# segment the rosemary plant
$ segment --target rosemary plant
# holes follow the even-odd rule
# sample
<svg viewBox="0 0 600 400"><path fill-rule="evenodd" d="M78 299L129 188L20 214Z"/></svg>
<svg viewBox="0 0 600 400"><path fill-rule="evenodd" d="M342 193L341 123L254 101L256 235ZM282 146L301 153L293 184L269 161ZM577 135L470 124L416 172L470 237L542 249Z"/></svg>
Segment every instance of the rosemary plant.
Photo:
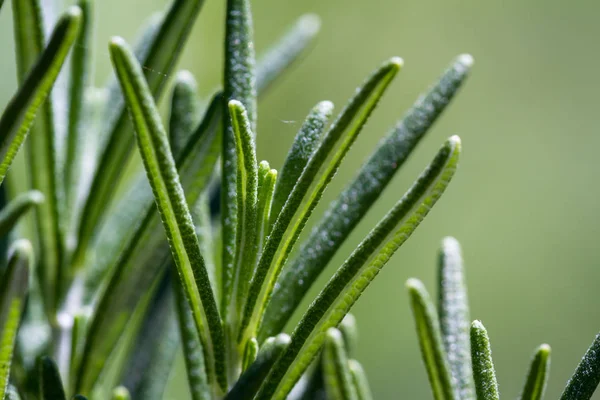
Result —
<svg viewBox="0 0 600 400"><path fill-rule="evenodd" d="M374 70L332 121L334 104L322 100L310 110L279 173L256 156L257 100L318 34L319 20L313 15L304 16L256 62L249 0L227 0L222 87L207 102L199 99L192 74L175 68L204 0L174 0L160 18L151 18L133 47L117 36L108 43L115 76L105 87L95 87L91 79L93 23L93 0L82 0L61 14L40 0L12 0L19 88L0 117L0 182L5 205L0 213L0 233L3 239L0 290L0 399L162 399L178 348L182 346L192 399L371 399L366 376L359 362L353 359L356 342L356 321L348 312L369 284L440 199L457 169L462 144L457 136L450 136L407 192L359 244L316 297L290 335L282 332L306 293L460 88L473 64L470 56L461 54L391 130L326 212L302 244L297 240L349 150L404 62L392 57ZM442 259L439 321L422 285L415 281L408 282L422 348L436 399L498 398L487 334L479 322L473 323L469 342L468 308L456 243L447 240ZM597 343L593 345L565 391L564 399L588 399L598 383ZM534 400L542 396L549 360L549 347L539 348L522 397ZM168 123L163 123L157 108L168 89L166 77L174 76ZM130 175L122 173L136 152L141 156L144 171ZM53 86L60 73L67 84ZM17 153L26 142L25 157Z"/></svg>

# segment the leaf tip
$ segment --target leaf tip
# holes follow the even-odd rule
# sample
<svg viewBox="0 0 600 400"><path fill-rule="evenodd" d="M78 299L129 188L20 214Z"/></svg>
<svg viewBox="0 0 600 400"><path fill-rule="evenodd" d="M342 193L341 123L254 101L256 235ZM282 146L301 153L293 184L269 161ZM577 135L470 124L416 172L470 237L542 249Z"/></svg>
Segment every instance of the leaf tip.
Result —
<svg viewBox="0 0 600 400"><path fill-rule="evenodd" d="M411 278L407 280L405 285L407 289L408 289L410 293L419 292L423 290L424 290L424 285L419 279L415 278Z"/></svg>
<svg viewBox="0 0 600 400"><path fill-rule="evenodd" d="M32 190L30 194L30 202L36 205L42 204L45 200L45 197L43 193L37 190Z"/></svg>
<svg viewBox="0 0 600 400"><path fill-rule="evenodd" d="M537 350L537 353L545 355L549 355L551 352L551 346L547 344L543 344L539 346Z"/></svg>
<svg viewBox="0 0 600 400"><path fill-rule="evenodd" d="M311 14L306 14L300 17L299 22L300 26L307 34L312 36L317 34L320 30L321 26L321 20L319 16L315 14L309 13Z"/></svg>
<svg viewBox="0 0 600 400"><path fill-rule="evenodd" d="M457 61L461 64L467 68L470 68L474 63L474 58L469 54L462 54L458 56Z"/></svg>
<svg viewBox="0 0 600 400"><path fill-rule="evenodd" d="M391 67L396 71L400 70L404 65L404 60L400 57L395 56L390 59L389 62L390 67Z"/></svg>
<svg viewBox="0 0 600 400"><path fill-rule="evenodd" d="M82 17L82 11L80 7L76 5L72 5L67 9L66 14L67 17L73 19L81 19Z"/></svg>
<svg viewBox="0 0 600 400"><path fill-rule="evenodd" d="M188 70L182 70L177 72L177 74L175 79L177 84L183 84L192 87L196 87L197 83L195 78L193 74Z"/></svg>

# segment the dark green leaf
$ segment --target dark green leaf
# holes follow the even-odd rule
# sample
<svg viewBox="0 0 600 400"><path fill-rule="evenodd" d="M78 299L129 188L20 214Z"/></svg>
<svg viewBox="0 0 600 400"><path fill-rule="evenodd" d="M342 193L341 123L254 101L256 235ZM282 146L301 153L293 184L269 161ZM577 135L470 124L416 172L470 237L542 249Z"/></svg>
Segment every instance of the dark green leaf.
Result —
<svg viewBox="0 0 600 400"><path fill-rule="evenodd" d="M281 75L313 41L320 29L320 20L318 16L311 14L307 14L300 17L292 27L263 55L259 59L257 67L257 87L259 92L268 89L275 79Z"/></svg>
<svg viewBox="0 0 600 400"><path fill-rule="evenodd" d="M309 308L293 331L291 344L275 364L270 374L261 387L257 400L284 399L320 349L327 329L337 326L366 288L396 251L410 236L427 215L446 189L456 170L460 153L460 139L454 135L442 147L432 162L403 197L358 246L351 255L337 271Z"/></svg>
<svg viewBox="0 0 600 400"><path fill-rule="evenodd" d="M43 357L40 361L39 375L40 379L40 392L43 400L66 400L66 398L58 368L53 360L48 357Z"/></svg>
<svg viewBox="0 0 600 400"><path fill-rule="evenodd" d="M390 132L360 169L356 177L329 207L324 217L312 231L309 237L299 249L295 258L290 261L280 277L265 315L259 336L260 340L282 330L308 290L367 212L375 202L424 135L428 131L450 102L466 78L472 63L471 56L463 55L458 58L431 89L421 97Z"/></svg>
<svg viewBox="0 0 600 400"><path fill-rule="evenodd" d="M473 374L477 398L479 400L499 400L499 394L494 365L493 363L490 342L486 329L481 322L476 320L472 323L470 332L471 344L471 351L473 366Z"/></svg>
<svg viewBox="0 0 600 400"><path fill-rule="evenodd" d="M181 71L176 75L171 103L169 125L169 136L171 148L174 154L180 154L188 140L195 130L200 121L201 115L199 115L199 100L197 94L197 83L192 74L188 71Z"/></svg>
<svg viewBox="0 0 600 400"><path fill-rule="evenodd" d="M181 184L174 160L169 147L167 135L162 125L158 111L140 65L123 39L113 38L110 48L112 61L120 82L134 124L138 146L149 179L177 269L194 317L195 323L206 352L209 377L216 375L216 379L222 390L226 390L224 334L219 313L199 246L191 216Z"/></svg>
<svg viewBox="0 0 600 400"><path fill-rule="evenodd" d="M342 334L336 328L330 328L327 332L323 347L323 371L327 394L329 399L334 400L358 400L355 386L352 381L352 376L349 367L349 361L345 349Z"/></svg>
<svg viewBox="0 0 600 400"><path fill-rule="evenodd" d="M108 104L113 108L106 118L107 122L101 135L102 140L99 144L100 153L86 203L83 210L78 233L78 245L74 258L75 267L79 268L83 264L89 244L103 219L115 192L114 187L122 176L122 169L132 152L134 145L133 137L129 132L131 127L123 99ZM196 18L205 0L173 0L169 9L155 29L149 28L140 53L144 55L139 61L144 67L143 73L154 99L158 101L161 97L168 79L173 71Z"/></svg>
<svg viewBox="0 0 600 400"><path fill-rule="evenodd" d="M321 142L325 129L327 123L330 118L333 111L333 103L327 101L323 101L316 105L306 119L295 138L294 142L287 155L277 181L273 201L271 213L271 226L277 218L300 176L313 153Z"/></svg>
<svg viewBox="0 0 600 400"><path fill-rule="evenodd" d="M452 384L450 369L446 356L441 335L441 331L438 318L433 304L423 284L418 279L410 279L407 284L422 356L428 375L433 395L436 400L448 400L455 399L455 389Z"/></svg>
<svg viewBox="0 0 600 400"><path fill-rule="evenodd" d="M255 54L254 49L252 19L249 0L228 0L226 14L225 58L224 77L224 99L227 104L231 100L238 100L246 108L251 132L256 132L256 97ZM228 309L232 301L236 279L235 263L237 234L237 209L236 182L237 170L235 137L230 117L225 113L223 121L224 126L221 162L222 162L221 203L222 252L221 269L222 276L221 307L224 321L229 321Z"/></svg>
<svg viewBox="0 0 600 400"><path fill-rule="evenodd" d="M349 366L355 388L356 388L358 400L372 400L373 398L368 382L366 375L363 368L359 362L355 360L349 360Z"/></svg>
<svg viewBox="0 0 600 400"><path fill-rule="evenodd" d="M74 396L73 395L72 400L87 400L87 398L85 396L81 395L80 396L79 394Z"/></svg>
<svg viewBox="0 0 600 400"><path fill-rule="evenodd" d="M6 271L2 274L0 282L0 399L3 399L7 390L15 342L24 307L28 289L29 273L33 260L33 256L31 246L29 242L25 240L19 240L12 245L10 252L8 265Z"/></svg>
<svg viewBox="0 0 600 400"><path fill-rule="evenodd" d="M335 174L345 156L388 86L402 65L402 59L392 58L374 72L359 89L331 127L307 164L278 217L269 235L252 281L244 313L240 338L256 336L267 304L285 262L303 228L326 188Z"/></svg>
<svg viewBox="0 0 600 400"><path fill-rule="evenodd" d="M41 192L33 190L19 195L0 211L0 236L4 236L8 234L20 220L23 215L33 207L40 204L44 201L44 196Z"/></svg>
<svg viewBox="0 0 600 400"><path fill-rule="evenodd" d="M290 342L290 337L285 334L279 334L278 336L269 338L265 341L259 352L256 360L241 376L227 395L224 400L252 400L269 371L277 359L283 352Z"/></svg>
<svg viewBox="0 0 600 400"><path fill-rule="evenodd" d="M559 400L586 400L591 399L600 381L600 334L597 335L592 344L586 352L566 386Z"/></svg>
<svg viewBox="0 0 600 400"><path fill-rule="evenodd" d="M443 341L452 377L453 385L456 389L457 397L462 400L470 400L475 398L475 391L471 363L470 338L470 321L468 301L462 257L459 243L454 238L448 237L443 240L442 247L439 255L438 274L438 310Z"/></svg>
<svg viewBox="0 0 600 400"><path fill-rule="evenodd" d="M549 373L550 365L550 354L551 350L549 345L543 344L537 349L531 362L531 364L525 385L520 398L522 400L542 400L543 398Z"/></svg>

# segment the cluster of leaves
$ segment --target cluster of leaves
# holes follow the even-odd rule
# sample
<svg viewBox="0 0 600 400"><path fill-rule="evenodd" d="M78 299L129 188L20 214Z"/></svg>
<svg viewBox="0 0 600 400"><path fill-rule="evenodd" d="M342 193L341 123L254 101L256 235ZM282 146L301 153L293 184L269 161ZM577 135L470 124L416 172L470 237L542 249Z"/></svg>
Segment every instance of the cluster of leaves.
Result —
<svg viewBox="0 0 600 400"><path fill-rule="evenodd" d="M192 398L262 399L313 398L321 392L332 398L370 398L366 380L359 363L350 359L355 328L348 311L394 253L408 239L446 189L457 167L461 146L457 136L448 139L413 185L346 259L306 311L290 335L281 333L305 294L463 84L473 60L462 54L391 130L301 245L297 242L317 203L403 62L398 57L386 61L367 78L332 123L333 103L323 100L309 112L279 173L265 161L257 162L255 146L257 99L313 39L319 29L316 16L304 16L256 63L249 0L227 0L223 88L207 102L200 101L192 74L174 69L204 0L174 0L163 14L150 20L133 49L122 38L113 38L108 47L115 75L104 88L93 87L91 72L93 0L80 0L59 17L48 1L12 0L19 88L0 117L0 182L6 206L0 211L0 233L4 239L0 307L0 398L63 399L77 393L93 398L162 398L178 346L182 346ZM438 368L433 392L444 398L452 393L444 355L429 304L423 301L418 324L424 347ZM157 108L171 75L175 78L166 130ZM474 348L486 342L479 325L474 325ZM27 152L18 152L25 142Z"/></svg>
<svg viewBox="0 0 600 400"><path fill-rule="evenodd" d="M470 321L468 301L461 250L457 241L452 238L445 238L439 256L437 287L438 285L437 310L422 282L416 279L407 280L407 285L423 360L427 371L433 395L436 400L444 399L469 400L496 400L500 398L488 333L480 320ZM583 357L561 395L560 400L587 400L591 398L600 381L600 335L597 335L594 341ZM521 393L519 398L523 400L539 400L543 398L550 367L550 345L543 344L536 349Z"/></svg>

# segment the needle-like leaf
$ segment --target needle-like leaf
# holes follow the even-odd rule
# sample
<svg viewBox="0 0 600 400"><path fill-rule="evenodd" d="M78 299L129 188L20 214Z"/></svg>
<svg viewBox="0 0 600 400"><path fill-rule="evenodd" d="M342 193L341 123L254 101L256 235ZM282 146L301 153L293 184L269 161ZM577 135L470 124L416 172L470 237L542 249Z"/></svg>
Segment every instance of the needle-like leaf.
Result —
<svg viewBox="0 0 600 400"><path fill-rule="evenodd" d="M311 44L318 33L320 28L320 21L319 17L313 14L307 14L300 17L292 27L263 55L259 59L257 69L257 87L259 91L267 89L278 76L293 63L303 51L306 48Z"/></svg>
<svg viewBox="0 0 600 400"><path fill-rule="evenodd" d="M522 400L542 400L543 398L549 373L550 365L550 354L551 350L549 345L543 343L536 351L532 360L526 382L520 398Z"/></svg>
<svg viewBox="0 0 600 400"><path fill-rule="evenodd" d="M600 381L600 334L598 334L589 348L586 352L566 386L559 400L590 400Z"/></svg>
<svg viewBox="0 0 600 400"><path fill-rule="evenodd" d="M427 215L446 189L456 170L460 153L460 139L454 135L442 147L432 162L403 197L369 234L361 243L335 274L308 309L294 330L291 344L275 364L270 374L261 387L257 400L284 399L318 352L324 340L325 333L329 328L337 326L366 288L396 251L410 236Z"/></svg>
<svg viewBox="0 0 600 400"><path fill-rule="evenodd" d="M201 115L199 115L199 101L197 93L197 84L193 75L188 71L181 71L176 75L171 103L169 125L169 136L171 148L174 154L179 154L200 122Z"/></svg>
<svg viewBox="0 0 600 400"><path fill-rule="evenodd" d="M65 196L68 206L73 208L78 194L79 182L84 160L81 155L85 150L87 139L86 126L84 118L89 116L85 94L91 83L92 58L91 60L93 33L93 0L79 0L77 4L82 11L81 27L71 55L70 63L69 80L68 126L66 156L64 168L64 183Z"/></svg>
<svg viewBox="0 0 600 400"><path fill-rule="evenodd" d="M86 251L104 216L113 197L115 184L122 176L122 169L132 152L134 144L133 136L128 133L130 126L124 101L120 98L109 105L113 108L107 118L107 122L101 135L100 154L85 206L84 206L78 232L78 244L73 261L76 268L82 267ZM143 73L154 100L160 100L169 76L173 71L196 18L205 0L173 0L156 31L150 27L143 50L145 57L139 59L144 68Z"/></svg>
<svg viewBox="0 0 600 400"><path fill-rule="evenodd" d="M278 216L310 158L320 143L324 133L326 125L332 114L333 110L333 103L326 101L322 101L313 108L300 129L287 155L277 181L273 201L271 212L271 225L274 224Z"/></svg>
<svg viewBox="0 0 600 400"><path fill-rule="evenodd" d="M466 78L472 64L472 58L466 54L458 57L435 85L421 97L390 132L360 169L356 177L329 207L324 217L313 229L309 237L298 250L295 258L289 261L278 281L271 301L264 316L259 337L259 341L284 329L285 325L300 303L305 294L367 212L376 201L412 151L451 101Z"/></svg>
<svg viewBox="0 0 600 400"><path fill-rule="evenodd" d="M328 398L334 400L356 400L358 399L355 387L352 380L352 376L349 367L349 362L345 348L343 338L341 332L335 328L331 328L327 331L323 349L323 367L324 376Z"/></svg>
<svg viewBox="0 0 600 400"><path fill-rule="evenodd" d="M450 369L443 345L439 323L435 308L423 284L418 279L409 279L406 285L408 289L422 356L428 375L433 395L436 400L448 400L455 399L455 389L452 384Z"/></svg>
<svg viewBox="0 0 600 400"><path fill-rule="evenodd" d="M260 350L255 361L241 376L227 395L224 400L252 400L269 371L278 358L290 343L290 337L286 334L279 334L278 336L269 338L265 341Z"/></svg>
<svg viewBox="0 0 600 400"><path fill-rule="evenodd" d="M43 400L66 400L65 392L62 383L58 368L54 361L48 357L43 357L40 361L39 373L40 381L40 392Z"/></svg>
<svg viewBox="0 0 600 400"><path fill-rule="evenodd" d="M0 211L0 236L5 236L11 231L25 213L35 206L41 204L44 200L44 196L41 192L33 190L19 195Z"/></svg>
<svg viewBox="0 0 600 400"><path fill-rule="evenodd" d="M194 227L172 154L169 147L167 135L160 120L159 114L139 64L123 39L113 38L110 47L112 61L122 86L123 91L134 124L138 146L155 198L176 266L193 314L195 323L204 347L209 369L209 377L215 378L222 391L227 389L227 378L225 372L225 360L224 335L219 313L199 246Z"/></svg>
<svg viewBox="0 0 600 400"><path fill-rule="evenodd" d="M493 363L490 342L486 329L480 321L477 320L472 323L470 332L472 361L473 365L473 375L477 398L479 400L499 400L499 394L495 371Z"/></svg>
<svg viewBox="0 0 600 400"><path fill-rule="evenodd" d="M354 360L350 360L349 365L350 371L352 375L352 380L357 392L357 396L358 400L372 400L373 398L368 382L366 375L362 366L358 361Z"/></svg>
<svg viewBox="0 0 600 400"><path fill-rule="evenodd" d="M388 86L401 67L402 59L392 58L375 71L359 89L346 107L337 118L308 162L271 230L252 280L240 331L240 339L255 336L266 307L278 277L288 256L307 221L326 188L335 174L345 156Z"/></svg>
<svg viewBox="0 0 600 400"><path fill-rule="evenodd" d="M242 367L242 371L247 370L250 366L256 359L258 352L258 344L257 339L253 338L247 342L245 351L244 352Z"/></svg>
<svg viewBox="0 0 600 400"><path fill-rule="evenodd" d="M257 221L258 225L257 236L256 238L258 251L256 255L256 260L259 260L262 253L262 249L270 228L270 217L272 210L272 204L277 178L277 172L275 169L271 169L267 161L263 161L259 164L258 175L258 188L257 211Z"/></svg>
<svg viewBox="0 0 600 400"><path fill-rule="evenodd" d="M350 313L345 316L341 322L338 327L343 337L346 350L349 357L352 357L358 346L358 328L356 318Z"/></svg>
<svg viewBox="0 0 600 400"><path fill-rule="evenodd" d="M13 244L6 271L0 277L0 395L0 399L3 399L7 390L17 331L21 320L26 298L28 288L29 274L33 260L32 250L29 242L25 240L19 240Z"/></svg>
<svg viewBox="0 0 600 400"><path fill-rule="evenodd" d="M246 109L249 123L249 127L252 132L256 132L256 98L257 94L252 19L249 0L228 0L226 14L225 58L224 77L224 99L227 103L232 100L236 100L242 103ZM229 314L236 283L236 244L238 236L236 232L238 225L237 196L236 175L237 177L236 144L231 118L225 113L223 123L224 128L221 160L222 164L221 199L222 256L221 265L222 280L221 305L224 321L230 321L231 316Z"/></svg>
<svg viewBox="0 0 600 400"><path fill-rule="evenodd" d="M474 400L475 394L471 362L470 339L470 321L468 301L462 257L459 243L453 238L448 237L443 240L442 247L439 255L438 272L438 312L443 342L451 372L453 385L456 389L456 396L462 400Z"/></svg>

